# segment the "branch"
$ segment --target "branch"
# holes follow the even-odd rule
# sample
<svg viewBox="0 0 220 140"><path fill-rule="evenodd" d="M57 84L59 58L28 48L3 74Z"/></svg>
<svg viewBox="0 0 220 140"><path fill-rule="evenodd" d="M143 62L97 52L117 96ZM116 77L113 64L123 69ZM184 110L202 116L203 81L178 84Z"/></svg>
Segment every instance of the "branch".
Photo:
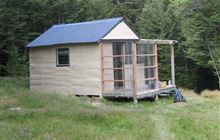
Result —
<svg viewBox="0 0 220 140"><path fill-rule="evenodd" d="M213 61L215 72L216 70L216 74L218 78L219 82L218 85L219 83L219 90L220 88L220 71L218 71L217 64L215 62L213 55L211 51L210 45L211 44L207 43L208 50L212 61ZM220 59L219 60L220 62Z"/></svg>

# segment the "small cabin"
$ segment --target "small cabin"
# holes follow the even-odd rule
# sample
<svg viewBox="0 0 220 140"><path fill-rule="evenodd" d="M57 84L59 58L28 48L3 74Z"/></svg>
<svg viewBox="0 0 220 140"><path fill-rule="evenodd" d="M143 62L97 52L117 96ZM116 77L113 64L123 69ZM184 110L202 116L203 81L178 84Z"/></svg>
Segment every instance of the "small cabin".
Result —
<svg viewBox="0 0 220 140"><path fill-rule="evenodd" d="M131 30L122 17L118 18L104 19L85 22L55 25L27 45L29 52L30 84L30 90L40 90L53 92L61 94L92 95L103 97L125 97L139 99L158 94L160 90L158 83L159 82L158 73L157 50L158 44L171 44L172 84L161 90L171 90L175 87L174 64L174 52L173 45L176 42L172 40L157 40L141 39Z"/></svg>

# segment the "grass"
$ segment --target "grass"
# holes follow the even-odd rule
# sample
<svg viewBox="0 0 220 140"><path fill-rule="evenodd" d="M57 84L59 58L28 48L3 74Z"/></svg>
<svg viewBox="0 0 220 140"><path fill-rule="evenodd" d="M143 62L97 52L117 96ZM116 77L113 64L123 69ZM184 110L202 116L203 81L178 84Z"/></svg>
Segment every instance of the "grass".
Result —
<svg viewBox="0 0 220 140"><path fill-rule="evenodd" d="M211 91L209 90L205 90L200 94L204 97L211 98L220 98L220 91L216 90Z"/></svg>
<svg viewBox="0 0 220 140"><path fill-rule="evenodd" d="M171 98L162 98L155 102L146 101L146 100L141 101L135 106L132 101L114 101L92 98L69 96L61 96L54 94L30 92L28 89L25 81L3 78L0 82L0 136L1 140L16 139L20 140L31 139L44 139L53 140L51 139L61 140L65 139L88 140L94 139L101 140L124 140L143 139L182 140L203 140L207 139L220 140L220 104L219 91L214 91L214 93L207 91L201 96L196 95L192 91L181 89L188 102L174 104ZM206 96L207 93L209 95L213 94L218 96Z"/></svg>

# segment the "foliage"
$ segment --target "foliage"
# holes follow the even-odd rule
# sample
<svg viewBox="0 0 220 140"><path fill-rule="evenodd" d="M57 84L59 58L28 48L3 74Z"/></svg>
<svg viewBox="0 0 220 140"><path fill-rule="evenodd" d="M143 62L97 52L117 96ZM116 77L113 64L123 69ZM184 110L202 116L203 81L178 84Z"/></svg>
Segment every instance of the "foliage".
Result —
<svg viewBox="0 0 220 140"><path fill-rule="evenodd" d="M181 34L179 19L177 11L179 10L177 6L178 5L179 7L179 3L175 3L171 1L167 0L147 0L144 5L144 6L143 10L139 18L137 23L138 27L138 33L139 31L141 37L143 38L162 39L169 39L181 41L181 37L180 32ZM162 45L158 47L158 52L159 72L159 76L160 80L165 81L166 81L170 80L171 76L170 52L170 46L168 46ZM176 56L175 54L176 68L176 77L177 85L184 87L189 87L191 86L186 83L191 83L187 80L189 79L185 66L185 58L183 50L181 45L177 46L176 44L175 48Z"/></svg>
<svg viewBox="0 0 220 140"><path fill-rule="evenodd" d="M147 0L144 5L144 7L139 19L138 24L140 36L144 38L149 38L168 39L178 39L178 32L176 32L178 27L178 25L177 27L178 22L174 20L176 20L174 13L174 8L172 4L169 0Z"/></svg>
<svg viewBox="0 0 220 140"><path fill-rule="evenodd" d="M188 59L189 58L194 61L197 66L202 67L208 67L212 69L214 73L218 76L219 80L219 88L220 86L220 64L219 60L220 48L220 15L220 11L218 7L220 6L220 1L218 0L213 0L209 1L203 0L197 1L199 0L193 0L195 1L190 1L186 7L184 13L184 19L186 19L182 21L182 32L186 40L184 43L185 48Z"/></svg>
<svg viewBox="0 0 220 140"><path fill-rule="evenodd" d="M18 48L14 47L12 47L7 51L9 58L9 60L6 65L6 69L7 73L9 76L26 77L28 76L28 65L26 55L22 55L22 54L18 52Z"/></svg>

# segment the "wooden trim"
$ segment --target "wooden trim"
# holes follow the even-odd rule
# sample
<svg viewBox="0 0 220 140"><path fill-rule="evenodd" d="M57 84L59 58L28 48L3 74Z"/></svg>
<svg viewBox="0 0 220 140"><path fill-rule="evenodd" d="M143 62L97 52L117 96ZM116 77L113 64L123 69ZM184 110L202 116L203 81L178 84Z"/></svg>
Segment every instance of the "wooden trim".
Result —
<svg viewBox="0 0 220 140"><path fill-rule="evenodd" d="M139 79L139 81L145 81L156 80L156 77L151 77L153 78L147 78Z"/></svg>
<svg viewBox="0 0 220 140"><path fill-rule="evenodd" d="M166 40L152 39L139 39L141 40L137 43L140 44L147 44L145 43L150 44L155 44L168 45L172 45L178 43L178 41L174 40Z"/></svg>
<svg viewBox="0 0 220 140"><path fill-rule="evenodd" d="M56 67L69 67L70 65L70 59L71 55L70 57L71 52L70 54L70 48L68 47L57 47L56 49L55 47L56 55ZM68 64L59 64L58 65L59 61L58 58L59 60L58 53L59 48L60 49L68 49Z"/></svg>
<svg viewBox="0 0 220 140"><path fill-rule="evenodd" d="M132 69L132 67L125 67L123 68L102 68L105 70L112 70L125 69ZM156 68L158 66L148 66L138 67L138 66L135 68L140 69L145 69L150 68L148 69L152 68Z"/></svg>
<svg viewBox="0 0 220 140"><path fill-rule="evenodd" d="M37 48L50 47L54 47L65 48L71 46L81 46L79 45L84 46L94 44L98 44L98 42L82 42L80 43L65 43L57 44L49 45L45 45L41 46L43 45L39 46L27 47L28 48L32 48L30 49Z"/></svg>
<svg viewBox="0 0 220 140"><path fill-rule="evenodd" d="M145 66L141 67L137 67L138 69L151 68L156 68L158 66Z"/></svg>
<svg viewBox="0 0 220 140"><path fill-rule="evenodd" d="M128 69L132 69L132 67L127 68L123 67L125 68L102 68L105 70L115 70Z"/></svg>
<svg viewBox="0 0 220 140"><path fill-rule="evenodd" d="M60 64L56 65L56 67L69 67L71 65L67 64Z"/></svg>
<svg viewBox="0 0 220 140"><path fill-rule="evenodd" d="M99 44L100 49L100 53L101 65L101 94L105 93L104 92L104 80L103 82L104 78L104 65L103 58L104 60L103 55L103 45L101 41Z"/></svg>
<svg viewBox="0 0 220 140"><path fill-rule="evenodd" d="M122 43L126 42L130 42L134 43L139 41L139 39L102 39L99 41L106 43L120 42L124 42Z"/></svg>
<svg viewBox="0 0 220 140"><path fill-rule="evenodd" d="M136 56L151 57L155 57L157 55L155 54L137 54Z"/></svg>
<svg viewBox="0 0 220 140"><path fill-rule="evenodd" d="M137 100L137 88L138 80L137 65L137 44L132 44L134 45L133 50L133 80L134 94L134 101L136 104Z"/></svg>
<svg viewBox="0 0 220 140"><path fill-rule="evenodd" d="M105 82L131 82L131 80L103 80L103 84Z"/></svg>
<svg viewBox="0 0 220 140"><path fill-rule="evenodd" d="M172 81L172 85L175 85L175 68L174 55L174 47L175 46L171 45L171 73Z"/></svg>
<svg viewBox="0 0 220 140"><path fill-rule="evenodd" d="M121 57L130 56L132 57L132 55L112 55L110 56L103 56L104 58L108 58L108 57L112 58L113 56L113 58L117 57Z"/></svg>
<svg viewBox="0 0 220 140"><path fill-rule="evenodd" d="M113 58L118 57L126 57L126 56L130 57L128 56L132 57L134 55L113 55L109 56L102 56L105 58L111 57L109 58L115 57ZM140 56L149 57L147 56L152 57L150 56L154 57L157 55L155 54L136 54L136 56Z"/></svg>
<svg viewBox="0 0 220 140"><path fill-rule="evenodd" d="M157 44L155 44L154 49L154 53L156 54L155 59L155 67L156 65L155 69L155 73L156 83L155 88L158 89L159 88L158 85L159 81L158 70L158 55L157 48Z"/></svg>

